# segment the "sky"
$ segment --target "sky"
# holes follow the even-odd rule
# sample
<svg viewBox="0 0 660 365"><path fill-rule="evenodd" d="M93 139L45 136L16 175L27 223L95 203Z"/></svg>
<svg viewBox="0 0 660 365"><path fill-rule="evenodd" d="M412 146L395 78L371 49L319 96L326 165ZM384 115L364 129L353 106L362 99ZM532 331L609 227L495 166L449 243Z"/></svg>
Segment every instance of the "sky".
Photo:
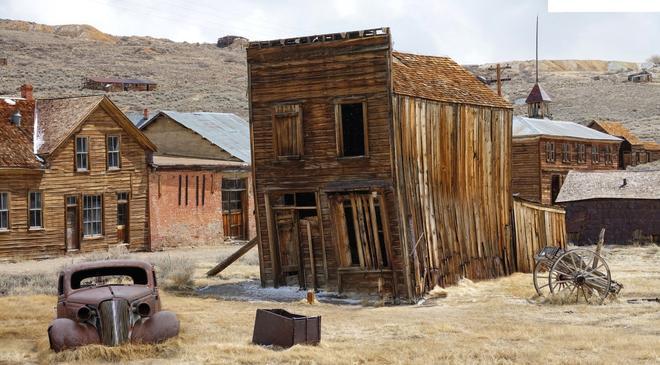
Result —
<svg viewBox="0 0 660 365"><path fill-rule="evenodd" d="M464 64L533 59L535 16L539 16L540 30L539 58L544 59L597 59L641 62L660 52L660 12L647 13L603 12L548 12L548 1L559 3L571 2L629 4L640 0L427 0L414 1L392 0L305 0L94 0L0 0L0 18L24 20L52 25L67 24L89 24L104 32L116 35L138 35L192 42L214 42L222 35L241 35L253 40L265 40L390 26L395 50L414 53L449 56ZM660 5L660 0L642 0L649 2Z"/></svg>

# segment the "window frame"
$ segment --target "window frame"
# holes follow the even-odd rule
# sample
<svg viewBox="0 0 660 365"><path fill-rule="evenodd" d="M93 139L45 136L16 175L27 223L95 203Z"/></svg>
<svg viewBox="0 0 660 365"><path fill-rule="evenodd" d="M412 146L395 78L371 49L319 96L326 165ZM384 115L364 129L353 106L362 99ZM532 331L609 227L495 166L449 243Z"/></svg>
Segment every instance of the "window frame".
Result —
<svg viewBox="0 0 660 365"><path fill-rule="evenodd" d="M11 194L7 191L0 191L0 217L2 216L2 212L6 214L6 227L0 226L0 232L6 232L11 230L11 226L10 213L11 209L10 204L10 198ZM4 201L5 207L3 210L1 202ZM0 218L0 225L2 221L2 218ZM4 195L4 200L3 198Z"/></svg>
<svg viewBox="0 0 660 365"><path fill-rule="evenodd" d="M553 141L545 141L546 162L551 163L555 163L556 161L556 151L555 142Z"/></svg>
<svg viewBox="0 0 660 365"><path fill-rule="evenodd" d="M273 105L271 125L273 150L274 156L276 161L299 160L304 156L304 144L303 121L303 107L301 102L288 102L286 103L278 103ZM280 154L282 151L282 147L278 141L276 132L279 128L278 118L287 118L293 121L294 125L291 128L297 140L291 143L293 149L292 154Z"/></svg>
<svg viewBox="0 0 660 365"><path fill-rule="evenodd" d="M607 144L609 145L604 146L605 164L608 165L612 165L613 163L612 150L611 145Z"/></svg>
<svg viewBox="0 0 660 365"><path fill-rule="evenodd" d="M221 180L221 210L223 214L238 210L243 211L245 210L244 202L245 198L244 194L246 194L248 188L247 185L247 178L236 177L234 178L223 178ZM233 183L233 187L225 187L225 181ZM241 203L238 209L233 209L234 205L237 202ZM239 185L235 185L237 181ZM226 196L230 199L225 199Z"/></svg>
<svg viewBox="0 0 660 365"><path fill-rule="evenodd" d="M565 163L569 163L571 162L570 149L570 144L567 142L563 142L562 145L562 162Z"/></svg>
<svg viewBox="0 0 660 365"><path fill-rule="evenodd" d="M599 149L598 145L592 144L591 147L591 160L592 164L600 164L600 152L599 154L600 149Z"/></svg>
<svg viewBox="0 0 660 365"><path fill-rule="evenodd" d="M363 159L369 157L368 119L368 101L366 97L353 97L351 98L344 98L336 99L334 103L335 119L336 149L336 155L338 159ZM349 104L358 104L362 103L362 109L364 144L364 155L355 155L345 156L343 134L342 111L342 105Z"/></svg>
<svg viewBox="0 0 660 365"><path fill-rule="evenodd" d="M121 140L120 135L112 134L106 136L106 169L109 171L115 171L121 169ZM116 138L116 150L110 151L110 138ZM116 160L117 166L110 166L110 158L111 154L116 154Z"/></svg>
<svg viewBox="0 0 660 365"><path fill-rule="evenodd" d="M82 194L82 207L81 211L82 215L81 222L82 220L82 239L94 239L99 238L104 236L104 194ZM86 211L90 211L99 209L99 220L86 220ZM93 232L92 234L88 234L86 231L87 224L91 224L93 228L94 223L98 223L100 231L99 233ZM99 197L99 203L100 203L98 207L86 207L87 202L87 198L94 198Z"/></svg>
<svg viewBox="0 0 660 365"><path fill-rule="evenodd" d="M586 145L583 143L577 143L575 144L576 152L576 159L577 163L581 163L582 164L586 163Z"/></svg>
<svg viewBox="0 0 660 365"><path fill-rule="evenodd" d="M43 218L44 202L43 191L39 190L29 190L28 193L28 202L27 209L28 213L27 226L29 231L34 231L46 229L44 227L44 216ZM40 226L32 226L32 211L39 211L39 220ZM38 208L32 208L32 200L33 202L32 194L39 194L39 201L40 203Z"/></svg>
<svg viewBox="0 0 660 365"><path fill-rule="evenodd" d="M89 154L90 148L90 140L89 136L76 136L74 142L74 163L75 171L84 173L91 171ZM82 168L78 166L78 155L85 155L85 163L86 167ZM85 140L85 151L81 152L79 151L78 140Z"/></svg>

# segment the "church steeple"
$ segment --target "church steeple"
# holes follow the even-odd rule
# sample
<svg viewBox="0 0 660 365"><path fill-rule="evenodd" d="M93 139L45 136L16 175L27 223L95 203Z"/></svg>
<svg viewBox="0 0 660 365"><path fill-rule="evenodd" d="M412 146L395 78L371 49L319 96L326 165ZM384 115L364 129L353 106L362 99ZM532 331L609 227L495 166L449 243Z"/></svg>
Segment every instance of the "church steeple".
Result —
<svg viewBox="0 0 660 365"><path fill-rule="evenodd" d="M535 83L526 100L526 104L528 105L528 117L541 119L546 118L551 118L548 105L552 100L550 97L540 85L538 79L538 15L536 21L536 42L535 65Z"/></svg>

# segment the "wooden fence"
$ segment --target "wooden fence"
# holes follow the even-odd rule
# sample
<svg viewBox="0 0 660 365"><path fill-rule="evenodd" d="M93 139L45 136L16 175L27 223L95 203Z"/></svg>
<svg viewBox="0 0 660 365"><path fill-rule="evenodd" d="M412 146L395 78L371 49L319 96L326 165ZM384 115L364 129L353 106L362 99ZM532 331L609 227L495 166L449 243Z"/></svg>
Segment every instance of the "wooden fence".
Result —
<svg viewBox="0 0 660 365"><path fill-rule="evenodd" d="M516 271L523 272L533 272L534 266L534 256L541 249L546 246L557 246L565 248L567 240L566 235L565 212L563 208L556 206L548 206L532 202L516 197L513 202L514 234L513 246L514 258L516 265Z"/></svg>

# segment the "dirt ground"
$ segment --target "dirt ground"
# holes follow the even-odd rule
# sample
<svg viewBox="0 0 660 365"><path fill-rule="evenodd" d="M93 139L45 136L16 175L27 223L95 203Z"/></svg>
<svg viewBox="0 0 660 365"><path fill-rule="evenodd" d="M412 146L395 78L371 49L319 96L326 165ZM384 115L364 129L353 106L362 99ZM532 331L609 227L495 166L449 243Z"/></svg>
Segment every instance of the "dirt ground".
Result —
<svg viewBox="0 0 660 365"><path fill-rule="evenodd" d="M428 300L422 305L389 306L291 302L229 300L192 294L162 293L164 307L177 313L181 321L180 337L158 345L125 346L114 348L91 346L54 355L48 348L46 328L54 316L55 297L50 295L21 295L0 297L0 363L76 363L131 362L145 364L250 363L339 364L377 363L382 364L494 363L507 364L604 364L657 364L660 359L660 306L657 302L629 303L630 299L660 297L660 252L657 246L605 248L605 255L615 279L625 286L618 300L601 306L540 304L535 300L531 274L517 274L496 280L474 283L466 280L446 290L447 297ZM322 316L322 343L318 346L297 346L283 351L250 344L256 308L283 308L296 313ZM195 287L200 288L259 279L256 252L252 252L218 278L206 279L203 274L218 258L227 256L237 246L223 246L170 251L137 255L144 258L160 255L186 256L195 261ZM0 264L0 273L20 271L26 273L49 272L72 259Z"/></svg>

